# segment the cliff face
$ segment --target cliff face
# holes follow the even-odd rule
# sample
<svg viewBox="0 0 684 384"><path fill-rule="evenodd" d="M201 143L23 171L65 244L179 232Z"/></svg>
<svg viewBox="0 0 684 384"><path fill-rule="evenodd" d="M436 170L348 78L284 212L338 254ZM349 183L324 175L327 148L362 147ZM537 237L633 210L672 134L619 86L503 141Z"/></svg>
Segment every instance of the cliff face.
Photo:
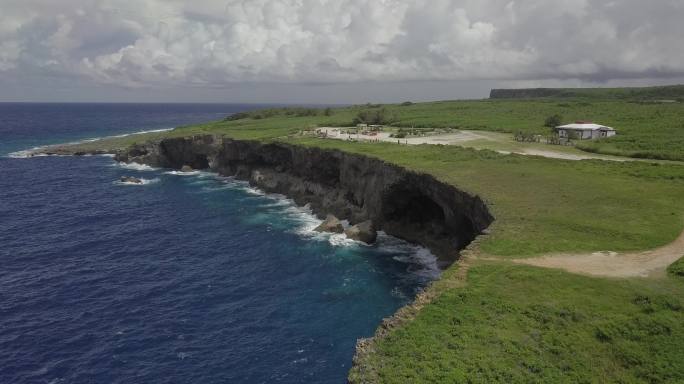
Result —
<svg viewBox="0 0 684 384"><path fill-rule="evenodd" d="M197 169L209 169L223 175L245 180L268 192L285 194L301 205L309 204L314 212L322 217L329 213L353 223L372 220L378 228L389 234L427 247L446 264L458 259L458 252L466 246L492 222L493 218L481 199L441 182L426 174L419 174L374 158L337 151L284 144L233 140L210 136L198 136L190 138L172 138L131 148L116 155L118 161L146 163L153 166L179 169L185 164Z"/></svg>

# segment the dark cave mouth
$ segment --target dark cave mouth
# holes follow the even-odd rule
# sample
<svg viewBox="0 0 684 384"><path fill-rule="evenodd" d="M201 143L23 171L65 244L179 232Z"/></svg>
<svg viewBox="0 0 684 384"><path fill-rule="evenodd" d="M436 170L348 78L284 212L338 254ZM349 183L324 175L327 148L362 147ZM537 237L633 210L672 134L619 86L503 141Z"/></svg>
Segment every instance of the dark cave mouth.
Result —
<svg viewBox="0 0 684 384"><path fill-rule="evenodd" d="M473 212L467 207L458 207L465 202L457 198L445 200L451 201L450 206L446 207L440 204L417 186L405 182L401 185L390 188L384 195L382 210L383 225L389 228L394 232L409 240L432 239L447 243L455 250L463 249L481 232L475 228L472 220L462 212Z"/></svg>
<svg viewBox="0 0 684 384"><path fill-rule="evenodd" d="M423 229L446 227L444 211L438 204L425 195L415 194L392 194L388 196L384 206L385 220L391 222L408 224Z"/></svg>

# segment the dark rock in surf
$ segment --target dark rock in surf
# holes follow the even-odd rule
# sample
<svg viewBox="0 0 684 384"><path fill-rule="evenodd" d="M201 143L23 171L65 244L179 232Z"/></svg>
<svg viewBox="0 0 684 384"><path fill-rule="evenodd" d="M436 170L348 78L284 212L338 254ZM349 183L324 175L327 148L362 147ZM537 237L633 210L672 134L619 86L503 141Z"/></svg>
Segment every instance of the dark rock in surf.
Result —
<svg viewBox="0 0 684 384"><path fill-rule="evenodd" d="M314 229L315 231L319 232L340 233L344 233L344 228L342 224L338 218L333 215L327 215L327 217L323 223Z"/></svg>
<svg viewBox="0 0 684 384"><path fill-rule="evenodd" d="M377 232L374 227L372 221L368 220L353 226L344 231L346 235L350 239L363 242L368 244L372 244L376 241L377 237Z"/></svg>
<svg viewBox="0 0 684 384"><path fill-rule="evenodd" d="M120 182L124 183L137 184L143 184L143 181L140 179L135 177L129 176L123 176L120 178Z"/></svg>
<svg viewBox="0 0 684 384"><path fill-rule="evenodd" d="M183 165L181 168L181 172L193 172L193 168L191 166L187 165Z"/></svg>

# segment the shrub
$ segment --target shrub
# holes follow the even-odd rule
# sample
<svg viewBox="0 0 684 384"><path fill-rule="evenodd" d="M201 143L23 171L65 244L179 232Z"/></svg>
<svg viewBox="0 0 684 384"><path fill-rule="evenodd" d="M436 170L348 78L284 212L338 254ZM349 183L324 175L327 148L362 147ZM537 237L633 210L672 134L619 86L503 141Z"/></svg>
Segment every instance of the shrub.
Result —
<svg viewBox="0 0 684 384"><path fill-rule="evenodd" d="M396 116L392 113L387 111L385 107L378 109L367 109L360 111L357 115L353 120L354 124L365 124L384 125L391 124L397 120Z"/></svg>
<svg viewBox="0 0 684 384"><path fill-rule="evenodd" d="M310 116L318 116L321 110L314 108L310 108L294 107L292 108L277 108L263 109L246 112L240 112L229 116L224 120L229 121L239 120L248 118L257 119L264 119L276 116L295 116L299 117Z"/></svg>
<svg viewBox="0 0 684 384"><path fill-rule="evenodd" d="M549 116L545 121L544 126L551 128L553 128L562 124L562 116L558 114L554 114L556 115Z"/></svg>
<svg viewBox="0 0 684 384"><path fill-rule="evenodd" d="M228 116L228 117L225 118L226 121L232 121L244 119L248 118L251 115L247 112L239 112Z"/></svg>
<svg viewBox="0 0 684 384"><path fill-rule="evenodd" d="M684 277L684 257L683 257L678 260L670 265L667 269L668 273L672 275L680 277Z"/></svg>

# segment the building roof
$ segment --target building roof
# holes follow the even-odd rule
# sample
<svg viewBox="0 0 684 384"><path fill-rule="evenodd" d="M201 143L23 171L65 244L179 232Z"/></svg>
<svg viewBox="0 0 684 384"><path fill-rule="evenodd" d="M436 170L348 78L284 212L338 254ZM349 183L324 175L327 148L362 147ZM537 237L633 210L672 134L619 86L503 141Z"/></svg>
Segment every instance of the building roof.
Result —
<svg viewBox="0 0 684 384"><path fill-rule="evenodd" d="M590 130L592 131L599 130L614 131L615 129L607 126L591 123L574 123L565 125L557 126L556 129L562 129L583 130Z"/></svg>

